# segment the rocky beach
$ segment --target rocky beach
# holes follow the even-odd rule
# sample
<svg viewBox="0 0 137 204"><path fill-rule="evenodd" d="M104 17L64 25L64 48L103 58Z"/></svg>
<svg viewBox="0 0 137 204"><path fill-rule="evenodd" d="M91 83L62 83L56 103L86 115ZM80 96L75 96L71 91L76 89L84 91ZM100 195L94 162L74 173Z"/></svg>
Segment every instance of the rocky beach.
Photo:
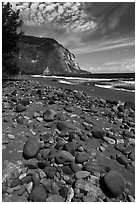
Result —
<svg viewBox="0 0 137 204"><path fill-rule="evenodd" d="M2 201L5 202L99 202L135 202L135 94L126 92L103 89L97 87L79 86L74 85L60 84L55 81L28 77L27 79L12 81L4 81L2 92Z"/></svg>

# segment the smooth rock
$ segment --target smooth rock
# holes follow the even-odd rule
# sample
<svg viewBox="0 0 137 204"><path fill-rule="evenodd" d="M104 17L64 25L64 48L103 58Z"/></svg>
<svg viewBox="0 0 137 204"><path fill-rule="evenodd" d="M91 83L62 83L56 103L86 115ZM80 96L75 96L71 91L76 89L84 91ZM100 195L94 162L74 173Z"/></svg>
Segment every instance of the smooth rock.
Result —
<svg viewBox="0 0 137 204"><path fill-rule="evenodd" d="M113 144L113 145L117 142L113 139L108 137L103 137L103 140L107 142L109 144Z"/></svg>
<svg viewBox="0 0 137 204"><path fill-rule="evenodd" d="M46 202L64 202L64 200L61 196L57 195L49 195L49 197L48 197Z"/></svg>
<svg viewBox="0 0 137 204"><path fill-rule="evenodd" d="M37 138L29 138L27 142L25 144L23 150L23 155L25 159L28 159L36 157L37 154L39 150L41 145L39 139Z"/></svg>
<svg viewBox="0 0 137 204"><path fill-rule="evenodd" d="M103 139L103 138L105 135L105 131L99 127L97 126L93 126L92 133L94 138L95 137L97 139Z"/></svg>
<svg viewBox="0 0 137 204"><path fill-rule="evenodd" d="M127 165L129 162L128 158L124 155L117 155L116 160L117 158L118 163L122 164L123 165Z"/></svg>
<svg viewBox="0 0 137 204"><path fill-rule="evenodd" d="M86 171L80 171L76 173L75 176L76 179L82 179L88 177L90 174L90 172Z"/></svg>
<svg viewBox="0 0 137 204"><path fill-rule="evenodd" d="M74 143L73 142L69 142L64 145L64 149L68 152L70 152L74 157L75 153L76 147Z"/></svg>
<svg viewBox="0 0 137 204"><path fill-rule="evenodd" d="M83 202L95 202L96 200L96 198L92 195L87 195L82 198Z"/></svg>
<svg viewBox="0 0 137 204"><path fill-rule="evenodd" d="M19 102L18 103L24 106L29 105L30 101L28 97L24 97L23 99L19 100Z"/></svg>
<svg viewBox="0 0 137 204"><path fill-rule="evenodd" d="M24 106L20 104L17 104L16 108L17 112L22 112L27 110L28 109Z"/></svg>
<svg viewBox="0 0 137 204"><path fill-rule="evenodd" d="M34 202L46 202L47 198L47 194L46 189L42 186L44 185L41 184L37 185L33 187L31 193L30 191L29 200L30 200Z"/></svg>
<svg viewBox="0 0 137 204"><path fill-rule="evenodd" d="M59 193L62 197L66 199L67 198L68 190L69 190L68 187L64 186L62 186L59 191Z"/></svg>
<svg viewBox="0 0 137 204"><path fill-rule="evenodd" d="M75 158L77 163L82 163L88 160L89 158L88 154L83 153L79 153L76 157L77 158Z"/></svg>
<svg viewBox="0 0 137 204"><path fill-rule="evenodd" d="M79 167L75 162L71 162L70 165L71 168L74 173L76 173L80 171L82 169L80 168Z"/></svg>
<svg viewBox="0 0 137 204"><path fill-rule="evenodd" d="M63 173L64 173L68 175L73 175L74 174L70 167L68 166L64 166L62 167Z"/></svg>
<svg viewBox="0 0 137 204"><path fill-rule="evenodd" d="M56 175L57 168L53 167L45 167L44 171L48 177L52 179L53 178L54 178L55 173Z"/></svg>
<svg viewBox="0 0 137 204"><path fill-rule="evenodd" d="M123 177L118 171L110 170L108 174L105 175L104 180L103 180L109 194L109 196L114 197L114 198L119 196L124 192L125 186L125 181Z"/></svg>
<svg viewBox="0 0 137 204"><path fill-rule="evenodd" d="M65 162L70 162L74 161L75 158L72 156L73 155L66 151L61 151L57 152L57 154L55 155L55 159L57 163L63 164Z"/></svg>
<svg viewBox="0 0 137 204"><path fill-rule="evenodd" d="M53 110L51 109L47 110L46 110L43 115L43 119L47 122L49 122L53 121L57 113Z"/></svg>

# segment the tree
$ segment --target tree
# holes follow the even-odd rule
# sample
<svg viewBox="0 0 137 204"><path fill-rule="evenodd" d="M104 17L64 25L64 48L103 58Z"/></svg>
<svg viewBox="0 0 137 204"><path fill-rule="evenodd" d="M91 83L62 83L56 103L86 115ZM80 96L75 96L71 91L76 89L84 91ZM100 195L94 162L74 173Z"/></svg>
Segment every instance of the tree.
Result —
<svg viewBox="0 0 137 204"><path fill-rule="evenodd" d="M19 69L16 64L15 54L18 52L18 48L17 43L19 39L20 35L24 34L23 33L21 29L22 23L22 21L19 16L19 10L15 11L12 9L12 5L8 2L9 3L2 3L2 73L5 74L5 73L9 75L16 75L19 71Z"/></svg>

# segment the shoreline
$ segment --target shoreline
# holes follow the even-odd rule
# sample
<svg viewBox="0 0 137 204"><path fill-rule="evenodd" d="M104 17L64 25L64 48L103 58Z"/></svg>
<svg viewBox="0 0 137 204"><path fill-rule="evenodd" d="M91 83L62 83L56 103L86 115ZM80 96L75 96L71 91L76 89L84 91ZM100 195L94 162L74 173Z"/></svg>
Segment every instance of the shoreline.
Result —
<svg viewBox="0 0 137 204"><path fill-rule="evenodd" d="M52 79L36 77L35 78L30 76L29 75L28 79L33 81L37 81L41 84L47 85L48 86L52 86L54 87L68 89L82 91L86 94L97 98L109 99L124 102L133 102L131 103L135 104L135 94L134 92L130 92L119 90L115 90L103 88L101 88L94 86L89 86L81 84L77 85L69 84L63 84L56 81L53 81Z"/></svg>

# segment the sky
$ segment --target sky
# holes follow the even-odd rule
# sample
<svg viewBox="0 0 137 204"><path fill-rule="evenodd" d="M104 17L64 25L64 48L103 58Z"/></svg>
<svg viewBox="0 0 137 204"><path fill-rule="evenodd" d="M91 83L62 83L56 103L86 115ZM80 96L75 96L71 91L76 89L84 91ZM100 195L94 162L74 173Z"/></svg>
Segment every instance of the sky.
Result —
<svg viewBox="0 0 137 204"><path fill-rule="evenodd" d="M63 45L63 46L71 51L75 56L80 68L89 71L93 73L100 73L135 72L135 2L76 2L15 2L11 3L13 9L20 9L20 17L23 21L23 26L22 28L25 34L40 37L46 37L53 38Z"/></svg>

